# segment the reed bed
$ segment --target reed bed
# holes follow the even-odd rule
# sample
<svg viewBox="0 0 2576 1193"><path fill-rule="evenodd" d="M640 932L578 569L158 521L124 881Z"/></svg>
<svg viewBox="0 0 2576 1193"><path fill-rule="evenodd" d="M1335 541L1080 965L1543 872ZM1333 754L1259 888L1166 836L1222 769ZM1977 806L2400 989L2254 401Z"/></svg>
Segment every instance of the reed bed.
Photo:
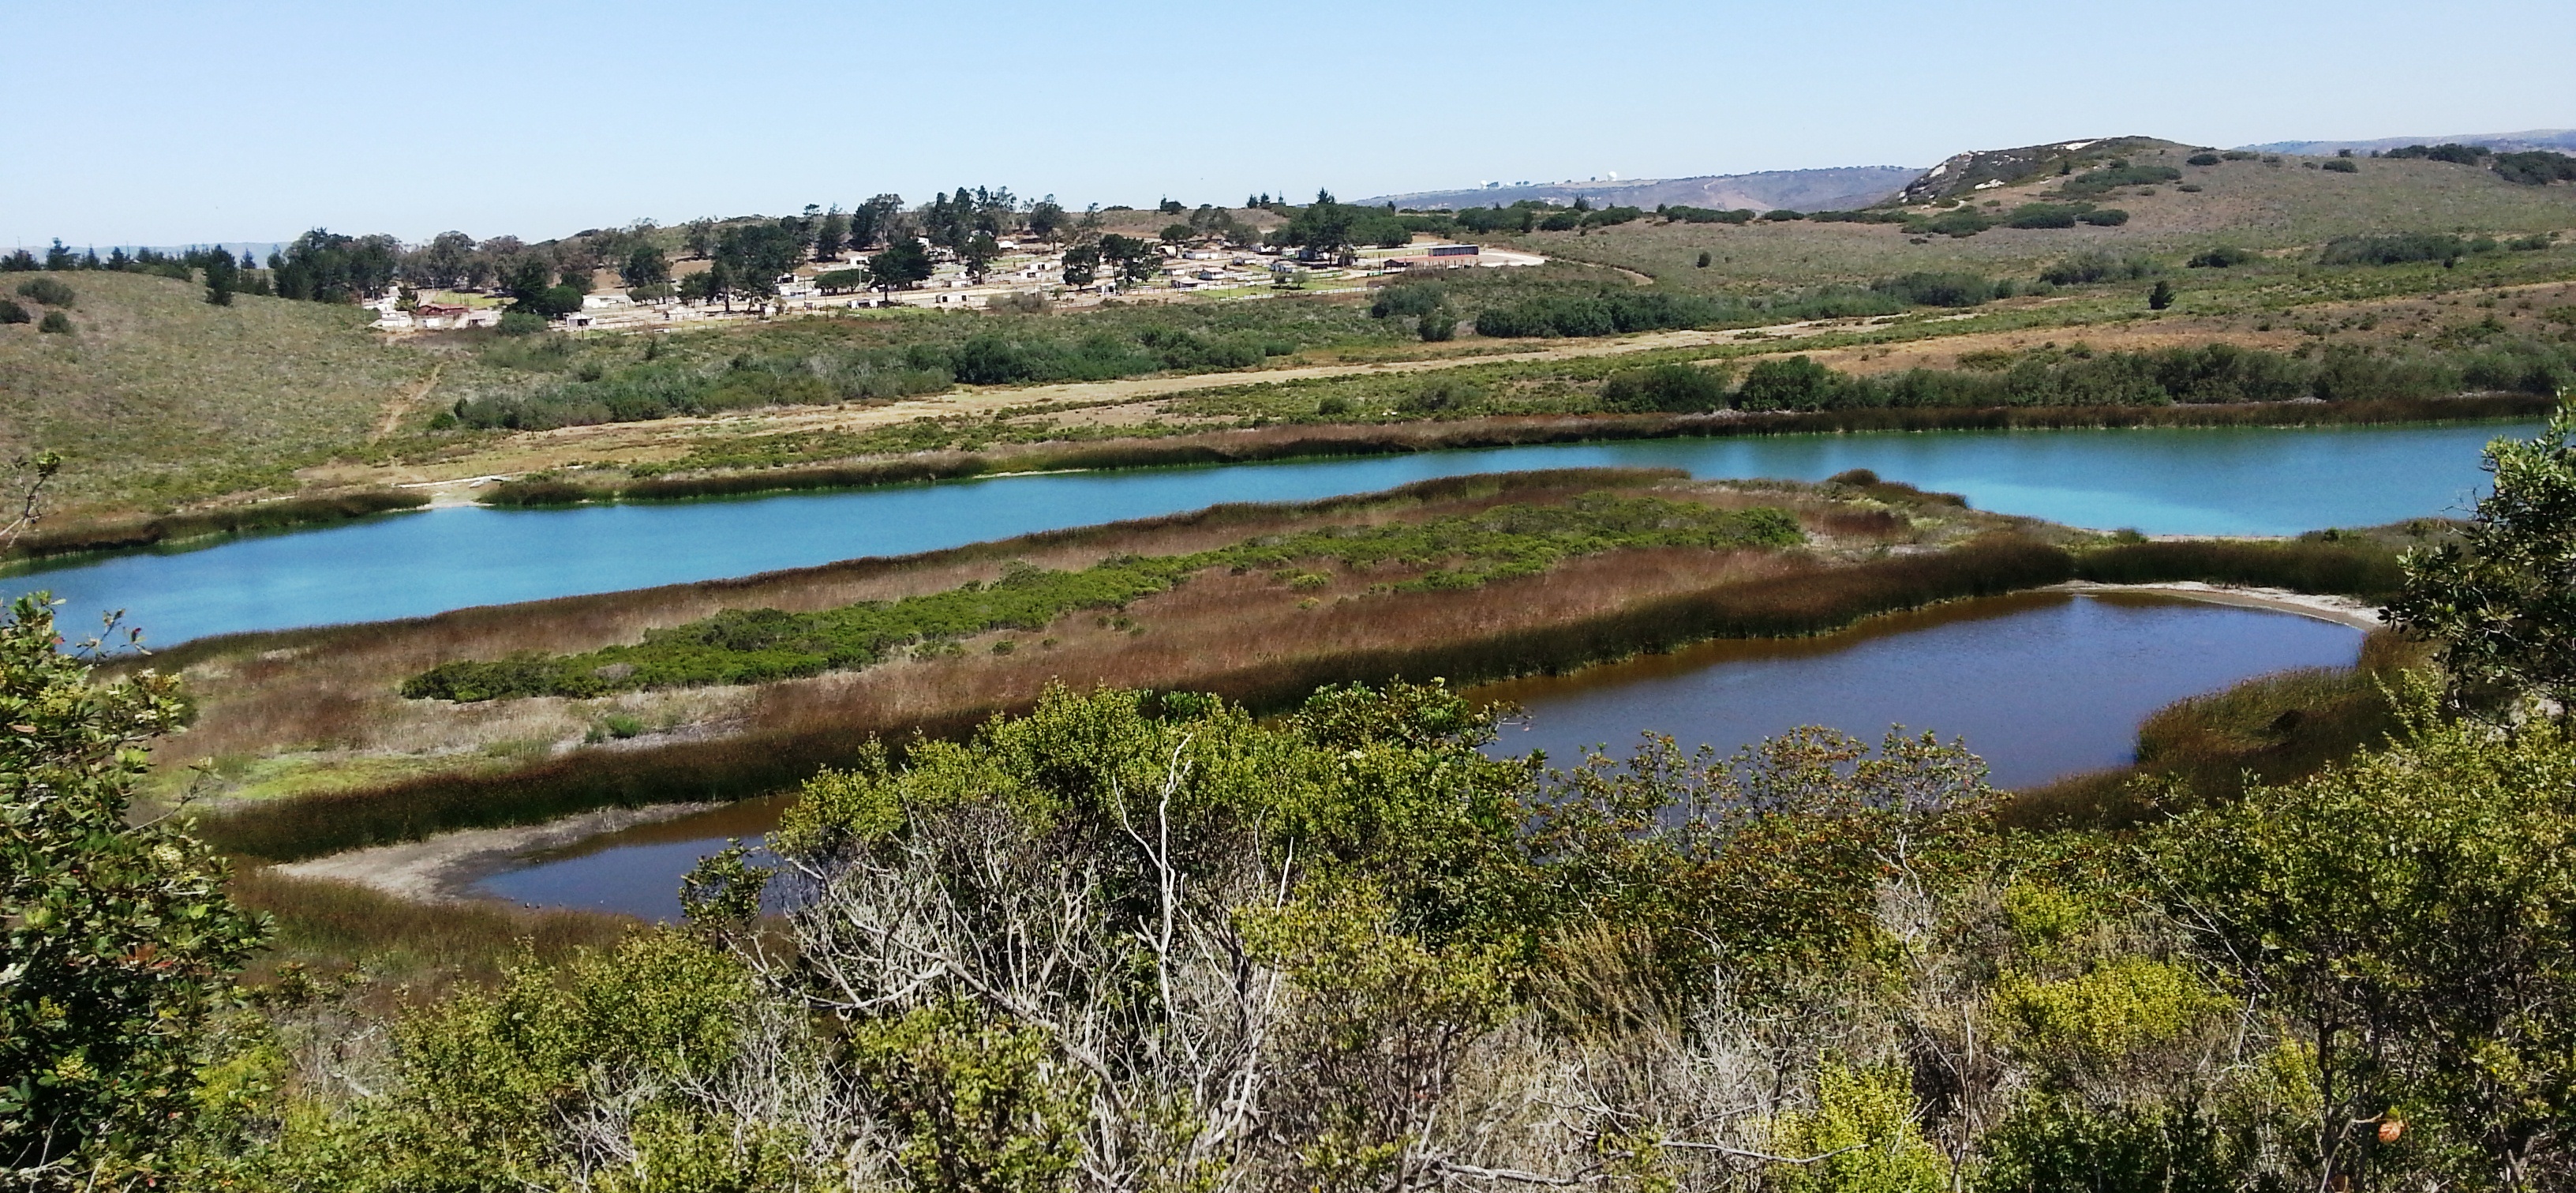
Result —
<svg viewBox="0 0 2576 1193"><path fill-rule="evenodd" d="M2227 541L2146 542L2085 551L2076 563L2075 578L2102 583L2136 584L2193 581L2277 588L2378 600L2394 595L2404 583L2396 552L2368 540L2330 541L2302 540L2282 543Z"/></svg>
<svg viewBox="0 0 2576 1193"><path fill-rule="evenodd" d="M272 944L246 978L253 983L269 980L286 964L356 963L382 986L402 988L410 996L435 996L441 987L454 982L490 984L523 955L555 961L614 941L639 925L630 917L574 911L525 909L489 902L431 904L413 901L348 883L288 876L263 866L242 865L233 873L226 890L245 908L270 915L276 929Z"/></svg>
<svg viewBox="0 0 2576 1193"><path fill-rule="evenodd" d="M134 520L72 524L35 530L0 552L0 559L38 559L77 554L137 549L205 538L310 527L425 507L431 499L421 494L390 489L370 489L326 496L265 502Z"/></svg>

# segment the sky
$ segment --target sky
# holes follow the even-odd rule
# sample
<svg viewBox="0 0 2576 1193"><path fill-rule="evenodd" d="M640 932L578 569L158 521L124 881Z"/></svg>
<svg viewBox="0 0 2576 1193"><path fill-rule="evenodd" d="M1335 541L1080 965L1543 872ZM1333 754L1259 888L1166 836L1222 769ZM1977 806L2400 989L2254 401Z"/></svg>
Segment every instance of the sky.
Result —
<svg viewBox="0 0 2576 1193"><path fill-rule="evenodd" d="M1506 181L1681 176L1844 165L1929 165L1960 151L2131 133L2210 145L2576 127L2576 91L2558 65L2576 57L2576 5L2563 0L2063 3L2020 0L1660 3L1207 3L585 3L21 3L0 4L0 247L273 241L315 226L421 241L445 229L537 240L615 224L853 204L871 195L990 184L1072 205L1237 202L1253 192L1351 197Z"/></svg>

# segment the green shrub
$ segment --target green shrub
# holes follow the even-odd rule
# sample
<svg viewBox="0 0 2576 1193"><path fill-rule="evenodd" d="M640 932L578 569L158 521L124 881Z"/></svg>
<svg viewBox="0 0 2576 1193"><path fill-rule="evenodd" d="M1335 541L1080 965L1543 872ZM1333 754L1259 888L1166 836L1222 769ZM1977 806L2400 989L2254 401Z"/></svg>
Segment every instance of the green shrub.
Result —
<svg viewBox="0 0 2576 1193"><path fill-rule="evenodd" d="M2030 203L2017 208L2006 217L2006 226L2023 229L2061 229L2074 227L2083 210L2071 205L2040 203Z"/></svg>
<svg viewBox="0 0 2576 1193"><path fill-rule="evenodd" d="M2186 159L2187 164L2194 166L2206 167L2219 165L2222 160L2220 156L2214 153L2203 152L2192 155Z"/></svg>
<svg viewBox="0 0 2576 1193"><path fill-rule="evenodd" d="M2152 259L2140 256L2118 257L2096 250L2071 255L2042 269L2041 280L2053 285L2093 284L2110 281L2137 280L2153 275L2158 268Z"/></svg>
<svg viewBox="0 0 2576 1193"><path fill-rule="evenodd" d="M1764 213L1761 218L1766 221L1799 221L1807 218L1804 213L1791 209L1776 209Z"/></svg>
<svg viewBox="0 0 2576 1193"><path fill-rule="evenodd" d="M2563 153L2536 150L2496 155L2493 162L2494 171L2508 181L2526 185L2544 185L2556 181L2576 181L2576 158Z"/></svg>
<svg viewBox="0 0 2576 1193"><path fill-rule="evenodd" d="M2230 268L2254 261L2257 255L2247 250L2232 246L2218 246L2203 251L2189 259L2187 266L2191 268Z"/></svg>
<svg viewBox="0 0 2576 1193"><path fill-rule="evenodd" d="M2321 169L2330 172L2337 172L2351 174L2357 174L2359 170L2357 163L2347 157L2338 157L2321 163Z"/></svg>
<svg viewBox="0 0 2576 1193"><path fill-rule="evenodd" d="M0 324L24 324L32 321L32 317L25 307L13 299L0 298Z"/></svg>
<svg viewBox="0 0 2576 1193"><path fill-rule="evenodd" d="M1871 287L1873 291L1909 304L1954 308L1972 307L2009 293L1998 293L1998 284L1974 274L1955 272L1918 272L1876 281Z"/></svg>
<svg viewBox="0 0 2576 1193"><path fill-rule="evenodd" d="M2477 243L2453 234L2441 233L2407 232L2401 233L2337 238L2329 241L2321 251L2319 262L2325 265L2369 264L2384 265L2424 262L2441 262L2447 266L2477 250Z"/></svg>
<svg viewBox="0 0 2576 1193"><path fill-rule="evenodd" d="M1705 412L1724 408L1728 402L1725 375L1716 369L1675 363L1615 372L1602 385L1600 396L1604 409L1627 412Z"/></svg>
<svg viewBox="0 0 2576 1193"><path fill-rule="evenodd" d="M1480 311L1475 322L1479 334L1508 338L1542 337L1592 337L1643 331L1696 327L1717 321L1725 312L1714 300L1691 295L1606 289L1589 295L1566 294L1535 297L1507 306Z"/></svg>
<svg viewBox="0 0 2576 1193"><path fill-rule="evenodd" d="M2123 186L2143 186L2182 180L2180 169L2166 166L2136 166L2124 160L2118 160L2105 167L2072 178L2060 186L2060 193L2069 198L2083 198L2096 197Z"/></svg>
<svg viewBox="0 0 2576 1193"><path fill-rule="evenodd" d="M1699 268L1706 268L1710 266L1712 262L1712 255L1709 251L1703 250L1698 255L1696 265Z"/></svg>
<svg viewBox="0 0 2576 1193"><path fill-rule="evenodd" d="M2079 222L2092 226L2113 227L2124 225L2130 218L2130 213L2122 209L2112 208L2099 208L2079 213L2076 217Z"/></svg>
<svg viewBox="0 0 2576 1193"><path fill-rule="evenodd" d="M538 334L547 331L548 323L544 316L530 312L513 310L502 314L496 325L497 333L504 336L518 337Z"/></svg>
<svg viewBox="0 0 2576 1193"><path fill-rule="evenodd" d="M72 322L65 313L59 310L53 310L46 313L38 324L39 331L43 333L64 334L71 334L74 330Z"/></svg>
<svg viewBox="0 0 2576 1193"><path fill-rule="evenodd" d="M1811 410L1826 406L1838 387L1839 376L1803 354L1791 358L1760 361L1751 368L1737 394L1737 406L1749 410Z"/></svg>
<svg viewBox="0 0 2576 1193"><path fill-rule="evenodd" d="M1454 338L1458 321L1456 315L1445 306L1419 316L1417 323L1417 332L1421 340L1428 342L1445 342Z"/></svg>
<svg viewBox="0 0 2576 1193"><path fill-rule="evenodd" d="M69 307L75 305L75 292L67 284L50 277L38 277L22 282L17 288L18 294L41 304L58 307Z"/></svg>
<svg viewBox="0 0 2576 1193"><path fill-rule="evenodd" d="M1994 226L1994 221L1984 213L1974 208L1964 206L1932 217L1917 224L1908 224L1908 231L1919 230L1959 238L1973 236Z"/></svg>

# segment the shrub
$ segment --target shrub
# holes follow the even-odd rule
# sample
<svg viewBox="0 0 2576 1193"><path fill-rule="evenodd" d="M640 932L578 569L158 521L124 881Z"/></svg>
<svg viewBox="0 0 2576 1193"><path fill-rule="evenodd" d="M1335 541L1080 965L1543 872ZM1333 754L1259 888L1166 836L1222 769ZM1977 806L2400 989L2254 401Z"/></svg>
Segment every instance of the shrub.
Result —
<svg viewBox="0 0 2576 1193"><path fill-rule="evenodd" d="M1696 265L1699 268L1705 268L1711 265L1712 261L1712 255L1709 251L1703 250L1698 255Z"/></svg>
<svg viewBox="0 0 2576 1193"><path fill-rule="evenodd" d="M41 304L58 307L69 307L75 305L75 292L66 284L51 277L38 277L21 283L17 288L18 294Z"/></svg>
<svg viewBox="0 0 2576 1193"><path fill-rule="evenodd" d="M2180 181L2183 176L2178 168L2166 166L2135 166L2123 160L2073 178L2060 186L2061 193L2070 198L2095 197L2124 186L2143 186Z"/></svg>
<svg viewBox="0 0 2576 1193"><path fill-rule="evenodd" d="M2137 256L2117 257L2097 250L2072 255L2043 268L2040 280L2053 285L2093 284L2109 281L2136 280L2150 276L2158 270L2152 259Z"/></svg>
<svg viewBox="0 0 2576 1193"><path fill-rule="evenodd" d="M2320 254L2320 263L2327 265L2365 264L2382 265L2439 261L2447 266L2478 250L2478 244L2456 235L2441 233L2409 232L2391 234L2337 238L2328 242Z"/></svg>
<svg viewBox="0 0 2576 1193"><path fill-rule="evenodd" d="M1909 304L1954 308L1972 307L2004 294L1999 294L1997 284L1975 274L1952 272L1918 272L1876 281L1871 289Z"/></svg>
<svg viewBox="0 0 2576 1193"><path fill-rule="evenodd" d="M2148 296L2148 304L2151 310L2165 310L2171 306L2175 298L2175 292L2169 281L2159 280L2151 289Z"/></svg>
<svg viewBox="0 0 2576 1193"><path fill-rule="evenodd" d="M2338 157L2321 163L2321 169L2330 172L2337 172L2351 174L2357 174L2359 170L2356 162L2347 157Z"/></svg>
<svg viewBox="0 0 2576 1193"><path fill-rule="evenodd" d="M1483 335L1508 338L1541 337L1590 337L1642 331L1695 327L1716 321L1724 312L1714 300L1665 292L1603 291L1588 295L1556 295L1531 298L1506 307L1489 309L1477 315L1476 330Z"/></svg>
<svg viewBox="0 0 2576 1193"><path fill-rule="evenodd" d="M2545 185L2554 181L2576 181L2576 158L2562 153L2538 150L2496 155L2492 167L2498 175L2511 182L2528 185Z"/></svg>
<svg viewBox="0 0 2576 1193"><path fill-rule="evenodd" d="M1378 319L1401 318L1418 318L1444 306L1446 302L1446 288L1438 283L1415 282L1392 285L1380 290L1370 309L1371 316Z"/></svg>
<svg viewBox="0 0 2576 1193"><path fill-rule="evenodd" d="M1417 332L1421 340L1427 342L1446 342L1454 338L1458 321L1455 313L1444 306L1418 316Z"/></svg>
<svg viewBox="0 0 2576 1193"><path fill-rule="evenodd" d="M25 307L13 299L0 298L0 324L23 324L31 321L32 317Z"/></svg>
<svg viewBox="0 0 2576 1193"><path fill-rule="evenodd" d="M1562 231L1571 230L1579 226L1583 218L1583 213L1571 211L1560 211L1546 217L1539 222L1538 229L1546 231Z"/></svg>
<svg viewBox="0 0 2576 1193"><path fill-rule="evenodd" d="M2006 226L2022 229L2061 229L2074 227L2081 210L2069 205L2039 203L2031 203L2017 208L2006 217Z"/></svg>
<svg viewBox="0 0 2576 1193"><path fill-rule="evenodd" d="M1726 380L1719 370L1677 363L1614 372L1601 387L1601 403L1605 409L1627 412L1706 412L1726 407Z"/></svg>
<svg viewBox="0 0 2576 1193"><path fill-rule="evenodd" d="M2130 214L2125 210L2114 208L2102 208L2079 213L2076 218L2082 223L2094 226L2113 227L2123 225L2129 220Z"/></svg>
<svg viewBox="0 0 2576 1193"><path fill-rule="evenodd" d="M1994 226L1994 220L1975 208L1961 207L1908 226L1909 231L1918 230L1960 238L1973 236Z"/></svg>
<svg viewBox="0 0 2576 1193"><path fill-rule="evenodd" d="M1761 218L1767 221L1798 221L1807 218L1804 213L1790 209L1776 209L1765 213Z"/></svg>
<svg viewBox="0 0 2576 1193"><path fill-rule="evenodd" d="M2222 160L2217 154L2205 152L2194 154L2186 159L2187 164L2194 166L2206 167L2219 165Z"/></svg>
<svg viewBox="0 0 2576 1193"><path fill-rule="evenodd" d="M541 315L523 311L507 311L500 317L495 329L499 335L515 337L537 334L547 330L547 320Z"/></svg>
<svg viewBox="0 0 2576 1193"><path fill-rule="evenodd" d="M2232 246L2217 246L2202 252L2189 259L2187 266L2191 268L2231 268L2255 260L2255 254L2247 250Z"/></svg>
<svg viewBox="0 0 2576 1193"><path fill-rule="evenodd" d="M1751 367L1737 395L1737 406L1749 410L1811 410L1825 406L1837 387L1838 377L1830 370L1803 354L1782 360L1764 360Z"/></svg>
<svg viewBox="0 0 2576 1193"><path fill-rule="evenodd" d="M1318 402L1316 412L1319 416L1328 418L1346 416L1351 412L1351 404L1346 397L1339 395L1331 395L1323 398Z"/></svg>
<svg viewBox="0 0 2576 1193"><path fill-rule="evenodd" d="M46 313L37 326L41 333L70 334L74 329L69 317L63 311L55 310Z"/></svg>
<svg viewBox="0 0 2576 1193"><path fill-rule="evenodd" d="M1674 205L1663 208L1662 215L1668 221L1691 223L1708 223L1745 224L1757 218L1757 214L1749 209L1733 209L1725 210L1701 208L1684 205Z"/></svg>

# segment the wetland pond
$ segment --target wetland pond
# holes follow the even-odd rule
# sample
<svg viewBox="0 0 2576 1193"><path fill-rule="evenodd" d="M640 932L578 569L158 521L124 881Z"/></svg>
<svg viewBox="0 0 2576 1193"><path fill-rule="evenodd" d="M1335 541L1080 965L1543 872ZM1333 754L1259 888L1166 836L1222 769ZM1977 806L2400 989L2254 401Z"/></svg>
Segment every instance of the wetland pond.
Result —
<svg viewBox="0 0 2576 1193"><path fill-rule="evenodd" d="M1470 695L1522 704L1526 721L1506 726L1491 751L1499 755L1544 750L1555 765L1572 765L1592 745L1624 758L1645 732L1669 733L1687 747L1706 742L1723 753L1800 725L1826 724L1874 742L1893 725L1961 739L1988 762L1997 786L2022 787L2131 761L2139 722L2165 704L2285 668L2350 666L2357 658L2363 633L2350 626L2289 612L2146 594L2035 592L1957 603L1873 619L1846 633L1807 639L1718 641L1578 672L1486 685ZM634 828L538 856L480 881L479 892L516 902L677 918L680 877L729 838L755 839L773 825L789 796L743 802L687 818Z"/></svg>
<svg viewBox="0 0 2576 1193"><path fill-rule="evenodd" d="M533 510L454 508L391 515L331 528L229 540L200 549L128 554L21 573L6 581L10 595L45 588L64 601L65 625L84 627L101 611L121 608L154 646L224 633L420 616L465 607L738 576L867 556L902 555L1047 530L1173 513L1225 502L1307 501L1467 473L1601 466L1677 466L1700 478L1821 479L1855 467L1932 490L1963 493L1974 508L2100 529L2133 528L2152 534L2279 535L2464 512L2484 485L2479 449L2493 437L2531 435L2538 423L2490 422L2383 427L2197 428L1797 435L1556 445L1220 466L1023 476L821 493Z"/></svg>

